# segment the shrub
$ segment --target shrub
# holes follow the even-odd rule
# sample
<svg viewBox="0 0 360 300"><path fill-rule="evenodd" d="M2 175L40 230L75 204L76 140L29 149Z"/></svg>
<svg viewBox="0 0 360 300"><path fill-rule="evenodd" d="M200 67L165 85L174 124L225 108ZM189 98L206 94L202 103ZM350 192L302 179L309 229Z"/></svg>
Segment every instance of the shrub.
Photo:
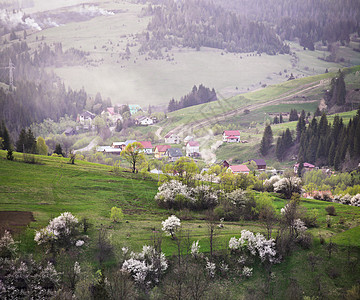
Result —
<svg viewBox="0 0 360 300"><path fill-rule="evenodd" d="M326 211L328 215L333 216L337 215L336 214L336 211L334 206L329 206L325 208Z"/></svg>
<svg viewBox="0 0 360 300"><path fill-rule="evenodd" d="M110 220L111 218L112 222L120 222L124 217L124 215L121 208L113 207L111 209Z"/></svg>

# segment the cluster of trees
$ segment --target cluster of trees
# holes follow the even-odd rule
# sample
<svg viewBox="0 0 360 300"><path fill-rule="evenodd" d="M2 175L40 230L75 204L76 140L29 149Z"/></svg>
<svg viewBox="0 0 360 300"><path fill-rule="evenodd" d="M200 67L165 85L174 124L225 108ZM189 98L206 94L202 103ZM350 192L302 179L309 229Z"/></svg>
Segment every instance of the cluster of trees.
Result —
<svg viewBox="0 0 360 300"><path fill-rule="evenodd" d="M325 112L323 113L319 121L314 117L306 127L305 114L303 110L300 116L296 128L296 137L295 141L298 146L298 161L311 163L321 167L325 165L333 167L337 170L343 169L350 170L356 168L360 159L360 108L356 116L350 120L346 126L343 121L339 116L335 116L332 124L328 122ZM279 160L283 160L286 155L289 148L293 146L294 141L289 128L277 139L276 150L276 155Z"/></svg>
<svg viewBox="0 0 360 300"><path fill-rule="evenodd" d="M50 50L48 46L43 46L41 52L48 53L45 57L44 63L42 63L43 56L38 56L37 60L30 53L29 48L25 42L20 43L15 43L0 52L0 64L5 65L9 63L10 58L15 65L14 76L14 81L16 88L12 90L6 90L0 87L0 119L4 120L8 127L9 131L13 136L17 136L22 128L28 127L33 123L39 123L48 118L57 121L62 117L66 115L71 116L75 120L77 114L82 112L84 109L99 112L106 106L111 106L111 99L102 100L100 93L96 95L95 99L89 97L84 89L76 91L70 88L66 89L64 85L58 77L54 73L48 74L42 66L47 65L47 56L52 57L55 52ZM0 80L8 84L8 79L3 73ZM62 49L61 45L57 43L56 52L61 53Z"/></svg>
<svg viewBox="0 0 360 300"><path fill-rule="evenodd" d="M342 118L335 116L332 124L328 123L325 113L323 114L319 122L314 118L311 122L308 127L303 127L299 132L300 136L300 140L298 156L300 161L314 163L320 166L325 165L333 166L336 170L340 170L342 167L346 169L351 169L357 166L356 162L360 161L360 110L358 110L357 115L349 121L347 125L344 124Z"/></svg>
<svg viewBox="0 0 360 300"><path fill-rule="evenodd" d="M140 52L152 50L156 50L166 47L177 46L181 45L198 49L202 46L227 50L230 52L255 52L272 54L283 53L289 53L289 46L284 44L278 37L273 29L262 22L249 20L247 17L238 15L233 12L228 11L211 2L195 0L180 2L171 0L169 1L162 1L161 6L149 7L147 14L153 13L153 17L148 26L151 36L147 35L143 40ZM156 5L159 1L154 1Z"/></svg>
<svg viewBox="0 0 360 300"><path fill-rule="evenodd" d="M334 105L340 106L344 106L345 105L346 95L346 87L344 78L345 76L344 71L343 73L340 69L336 77L332 78L330 88L328 92L327 90L325 97L326 103L330 109Z"/></svg>
<svg viewBox="0 0 360 300"><path fill-rule="evenodd" d="M184 96L178 101L174 100L175 99L170 100L169 104L168 105L168 111L170 112L184 108L204 103L212 102L217 100L217 96L215 91L214 88L211 90L201 84L200 84L198 89L196 85L195 84L190 93Z"/></svg>
<svg viewBox="0 0 360 300"><path fill-rule="evenodd" d="M236 0L231 2L224 0L215 0L214 2L219 4L226 8L237 12L242 16L246 16L252 20L266 22L275 26L277 34L284 40L293 40L296 38L300 39L300 44L305 47L314 50L314 42L321 41L325 44L340 41L344 43L349 42L351 33L359 31L359 26L360 12L357 0L338 1L316 0L303 0L299 1L283 0Z"/></svg>

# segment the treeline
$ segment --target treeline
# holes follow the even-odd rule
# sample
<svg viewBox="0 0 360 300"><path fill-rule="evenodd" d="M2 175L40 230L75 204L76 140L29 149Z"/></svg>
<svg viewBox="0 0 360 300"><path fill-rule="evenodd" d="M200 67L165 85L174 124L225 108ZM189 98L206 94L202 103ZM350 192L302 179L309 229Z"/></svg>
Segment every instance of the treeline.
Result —
<svg viewBox="0 0 360 300"><path fill-rule="evenodd" d="M350 120L346 126L343 121L339 116L335 116L332 124L328 122L325 112L323 113L319 121L314 117L308 126L306 126L304 110L301 114L297 124L296 133L296 142L298 145L298 161L303 163L306 162L314 164L317 166L328 166L333 167L337 170L343 169L346 170L351 170L357 167L360 160L360 108L356 116ZM282 160L286 154L286 152L292 145L291 135L285 141L285 137L289 134L288 130L277 140L276 151L276 155L279 160Z"/></svg>
<svg viewBox="0 0 360 300"><path fill-rule="evenodd" d="M289 46L284 44L278 37L273 29L261 22L251 20L243 16L240 16L233 12L228 11L212 3L198 0L180 1L167 0L169 1L161 1L161 6L150 6L142 13L146 15L154 15L148 26L151 35L146 34L146 38L142 39L142 46L139 51L144 52L152 50L156 51L164 47L170 48L173 46L184 46L199 49L201 46L222 49L231 52L254 52L271 54L284 53L289 53ZM159 1L153 1L157 5Z"/></svg>
<svg viewBox="0 0 360 300"><path fill-rule="evenodd" d="M49 50L48 46L44 45L34 53L38 53L38 62L35 55L31 55L26 42L22 42L14 44L0 52L0 65L7 65L10 59L15 66L14 75L14 88L8 90L0 87L0 120L4 120L11 135L15 137L19 134L21 129L28 127L33 123L39 123L48 118L58 122L60 117L67 115L74 118L85 109L93 111L97 113L101 112L104 107L111 106L111 99L102 100L100 93L94 99L89 97L83 89L75 91L70 88L66 89L64 85L58 77L53 73L47 73L43 68L49 64L55 52L62 53L61 46L59 43L56 50ZM7 74L3 72L0 78L0 81L9 84L9 79Z"/></svg>
<svg viewBox="0 0 360 300"><path fill-rule="evenodd" d="M212 102L217 100L217 96L215 91L214 88L211 90L201 84L200 84L198 89L196 85L195 85L190 93L184 96L178 101L171 99L168 105L168 111L170 112L178 110L184 108L204 103Z"/></svg>
<svg viewBox="0 0 360 300"><path fill-rule="evenodd" d="M338 41L345 43L350 41L350 34L360 31L360 8L358 0L346 0L342 1L328 0L235 0L231 1L223 0L215 0L213 1L225 8L247 17L253 21L265 22L274 25L277 33L284 40L293 40L298 37L302 46L314 51L314 43L320 41L326 45Z"/></svg>

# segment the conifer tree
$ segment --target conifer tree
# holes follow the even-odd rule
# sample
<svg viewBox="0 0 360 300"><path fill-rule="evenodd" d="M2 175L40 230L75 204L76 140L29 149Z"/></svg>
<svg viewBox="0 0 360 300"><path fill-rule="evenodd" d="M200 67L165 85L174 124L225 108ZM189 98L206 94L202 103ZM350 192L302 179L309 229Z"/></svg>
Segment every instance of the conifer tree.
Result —
<svg viewBox="0 0 360 300"><path fill-rule="evenodd" d="M263 137L261 141L260 147L260 151L262 155L266 155L268 153L269 149L271 146L273 142L273 137L272 130L270 125L267 125L264 131Z"/></svg>
<svg viewBox="0 0 360 300"><path fill-rule="evenodd" d="M1 125L0 132L0 137L4 138L3 139L2 148L4 150L10 150L12 148L11 145L11 139L8 131L4 121L3 120Z"/></svg>
<svg viewBox="0 0 360 300"><path fill-rule="evenodd" d="M280 123L284 123L282 114L280 112L280 116L279 121Z"/></svg>

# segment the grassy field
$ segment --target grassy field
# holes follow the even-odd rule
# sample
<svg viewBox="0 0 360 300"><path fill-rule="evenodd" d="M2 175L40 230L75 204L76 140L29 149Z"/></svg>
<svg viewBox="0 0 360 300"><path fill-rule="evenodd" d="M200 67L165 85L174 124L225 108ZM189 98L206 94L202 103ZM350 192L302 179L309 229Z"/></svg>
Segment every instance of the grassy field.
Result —
<svg viewBox="0 0 360 300"><path fill-rule="evenodd" d="M259 89L263 84L272 85L286 81L291 72L298 78L324 73L326 68L334 71L349 64L328 63L317 58L325 56L323 51L305 51L296 43L290 42L291 52L296 53L297 59L295 63L293 57L289 55L281 55L271 56L264 54L260 56L251 53L239 54L227 53L221 50L206 48L202 48L198 51L184 48L174 48L168 51L162 50L163 54L171 59L151 60L145 55L139 56L138 50L140 46L135 35L145 31L150 17L140 17L144 5L132 3L124 0L113 2L104 2L98 3L101 8L119 11L115 15L99 16L88 21L67 23L60 26L29 34L26 41L33 49L43 42L50 44L62 41L64 51L71 47L90 52L88 63L82 66L64 67L53 69L68 85L76 89L84 87L87 92L93 95L100 91L104 98L110 97L115 104L137 104L146 107L150 104L165 104L173 97L177 99L190 92L193 85L203 84L208 87L216 89L220 98L225 99L241 93ZM360 62L360 54L344 47L339 50L346 59L351 58L350 66ZM60 4L59 0L48 6L43 0L38 10L53 9L60 9ZM124 53L128 44L131 52L129 60L124 60L119 56ZM74 0L66 5L74 5L83 1ZM36 36L40 37L44 36L44 41L36 41ZM30 13L35 10L31 8Z"/></svg>
<svg viewBox="0 0 360 300"><path fill-rule="evenodd" d="M91 264L96 271L95 253L97 230L101 225L107 228L116 255L120 255L121 247L127 246L134 250L140 250L143 244L149 244L155 231L161 231L161 221L172 213L181 217L182 213L169 211L159 208L153 200L157 190L157 183L154 179L138 174L133 174L123 170L116 174L107 166L78 161L73 165L69 164L67 159L51 157L36 156L38 164L28 164L23 162L23 155L15 153L16 161L11 162L4 159L6 152L0 150L0 211L24 211L33 212L35 219L22 232L15 235L16 239L21 242L20 249L23 253L32 253L38 256L41 252L33 240L34 231L44 227L50 219L65 211L70 211L79 218L86 217L92 225L89 230L90 241L85 248L82 263ZM294 279L300 286L305 295L317 294L317 276L321 277L322 285L334 295L328 299L336 299L356 282L359 273L360 221L360 208L302 198L301 205L302 209L307 209L308 213L317 212L318 227L309 230L314 238L314 245L308 250L297 250L280 264L272 266L273 277L271 285L272 289L267 297L273 299L289 299L287 293ZM215 240L215 249L226 252L228 241L233 236L239 237L242 229L265 233L265 229L260 222L241 221L237 222L224 222L224 229L218 229ZM183 231L186 236L189 231L191 241L199 239L202 252L209 252L208 228L202 212L189 212L187 221L182 221ZM255 264L252 279L233 282L231 289L241 294L248 292L257 287L262 291L264 280L264 271L260 264ZM118 224L111 223L109 218L110 210L113 206L121 207L125 214L124 220ZM162 249L170 259L176 252L176 243L169 238L164 236L162 240ZM331 228L327 227L325 207L332 205L336 208L336 216L332 217ZM278 213L287 201L271 195ZM310 255L317 256L318 262L313 271L308 262ZM331 241L337 244L330 258L326 246ZM342 275L338 278L330 278L333 269ZM320 236L326 240L324 245L320 244ZM117 259L109 261L108 266L116 263ZM258 193L256 197L263 196ZM1 226L7 225L1 222Z"/></svg>

